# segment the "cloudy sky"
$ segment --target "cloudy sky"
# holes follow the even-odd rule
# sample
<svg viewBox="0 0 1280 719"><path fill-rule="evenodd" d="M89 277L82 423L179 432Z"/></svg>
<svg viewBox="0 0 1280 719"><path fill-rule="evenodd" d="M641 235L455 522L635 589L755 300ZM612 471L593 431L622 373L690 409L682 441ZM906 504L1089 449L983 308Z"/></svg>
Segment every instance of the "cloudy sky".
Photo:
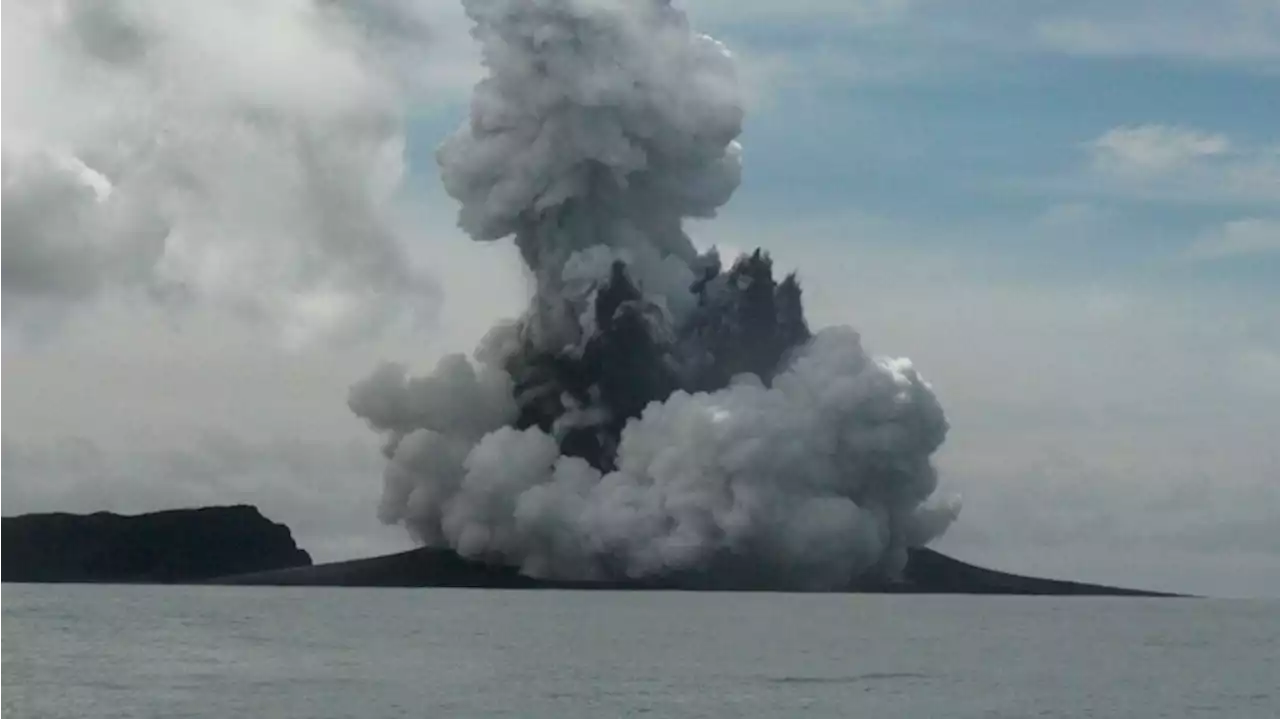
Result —
<svg viewBox="0 0 1280 719"><path fill-rule="evenodd" d="M692 20L735 50L749 94L744 184L719 218L689 228L702 245L769 249L781 265L800 269L813 325L852 323L875 352L913 357L940 395L954 427L938 459L946 491L962 495L965 510L938 548L1010 570L1232 596L1280 596L1280 225L1280 6L1273 0L946 1L938 0L687 0ZM3 511L137 511L216 502L251 502L290 527L319 560L408 547L402 530L377 524L381 465L376 439L346 408L347 387L385 358L428 369L442 353L470 349L495 318L519 313L528 291L512 246L474 244L455 228L455 208L439 186L433 148L462 120L479 65L461 9L436 1L6 1L3 43Z"/></svg>

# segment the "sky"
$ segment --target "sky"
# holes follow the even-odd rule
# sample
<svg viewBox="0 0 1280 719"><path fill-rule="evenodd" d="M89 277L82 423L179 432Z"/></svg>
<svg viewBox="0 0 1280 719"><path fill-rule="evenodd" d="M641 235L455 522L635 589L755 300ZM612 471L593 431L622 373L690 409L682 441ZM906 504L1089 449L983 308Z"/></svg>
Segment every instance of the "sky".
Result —
<svg viewBox="0 0 1280 719"><path fill-rule="evenodd" d="M761 246L802 279L811 325L853 324L874 353L910 356L937 391L952 425L937 461L944 491L963 498L962 515L936 547L963 559L1013 571L1223 596L1280 596L1280 242L1280 7L1274 0L951 1L933 0L685 0L691 21L735 52L748 98L742 186L717 218L689 223L696 242L734 252ZM467 115L469 87L483 74L461 9L445 2L356 0L203 3L153 0L6 3L3 58L3 512L137 510L247 501L288 526L319 561L411 547L403 529L377 523L382 465L377 439L346 407L347 388L386 358L426 370L444 353L470 350L494 320L521 311L529 289L510 241L475 243L456 228L456 207L439 185L434 149Z"/></svg>

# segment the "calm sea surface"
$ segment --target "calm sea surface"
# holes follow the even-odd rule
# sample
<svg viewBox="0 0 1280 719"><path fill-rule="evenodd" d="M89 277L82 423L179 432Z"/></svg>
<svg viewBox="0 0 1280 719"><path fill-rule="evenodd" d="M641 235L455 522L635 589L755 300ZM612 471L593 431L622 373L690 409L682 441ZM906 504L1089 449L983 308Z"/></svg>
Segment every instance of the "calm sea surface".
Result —
<svg viewBox="0 0 1280 719"><path fill-rule="evenodd" d="M7 585L3 587L3 717L28 717L530 717L987 717L1280 717L1280 603L1192 600L1058 599L732 594L516 592L445 590L208 588Z"/></svg>

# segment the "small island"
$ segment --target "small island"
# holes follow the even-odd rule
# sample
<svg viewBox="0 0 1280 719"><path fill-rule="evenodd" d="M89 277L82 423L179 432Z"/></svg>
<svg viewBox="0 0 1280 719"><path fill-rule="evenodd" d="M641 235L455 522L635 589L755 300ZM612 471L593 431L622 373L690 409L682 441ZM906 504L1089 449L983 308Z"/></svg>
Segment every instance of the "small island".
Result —
<svg viewBox="0 0 1280 719"><path fill-rule="evenodd" d="M42 513L3 518L2 573L4 582L165 583L195 582L222 576L311 565L311 556L297 545L288 526L270 521L250 504L172 510L133 515L100 512L84 515L65 513Z"/></svg>
<svg viewBox="0 0 1280 719"><path fill-rule="evenodd" d="M86 515L55 513L3 517L3 582L157 583L280 586L440 587L518 589L750 591L768 591L775 588L749 576L697 573L638 581L584 582L537 579L520 574L515 568L469 560L447 549L423 548L376 557L313 565L308 553L297 546L287 526L270 521L253 506L239 505L174 510L129 516L102 512ZM1045 595L1064 596L1175 596L1153 592L1017 575L976 567L927 548L911 549L907 566L900 581L858 581L837 591L873 593Z"/></svg>

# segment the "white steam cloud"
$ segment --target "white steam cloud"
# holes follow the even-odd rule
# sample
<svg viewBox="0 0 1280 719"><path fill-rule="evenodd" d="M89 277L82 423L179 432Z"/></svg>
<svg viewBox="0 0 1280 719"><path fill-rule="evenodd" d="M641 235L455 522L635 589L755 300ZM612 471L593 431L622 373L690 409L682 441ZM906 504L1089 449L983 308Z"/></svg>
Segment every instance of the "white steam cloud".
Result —
<svg viewBox="0 0 1280 719"><path fill-rule="evenodd" d="M730 55L718 42L690 30L683 15L662 0L464 0L489 75L475 88L470 119L437 153L446 189L461 202L460 226L479 241L513 236L536 281L536 293L524 318L496 326L472 360L455 354L425 378L409 378L403 366L385 366L352 388L349 406L387 437L382 520L402 523L423 542L548 578L609 579L733 573L763 585L816 589L841 587L869 573L894 575L909 549L937 537L957 514L958 505L931 502L937 480L930 458L946 436L947 422L931 390L907 360L870 358L848 327L808 333L794 276L775 284L767 256L756 253L723 272L716 254L698 255L682 228L683 218L712 216L739 184L742 107Z"/></svg>
<svg viewBox="0 0 1280 719"><path fill-rule="evenodd" d="M401 317L430 316L436 305L434 284L403 257L390 207L401 178L403 84L396 61L377 39L390 8L368 2L137 0L6 0L3 30L3 287L6 324L39 324L93 298L131 292L164 303L202 302L277 327L290 341L365 332ZM400 35L426 28L397 21Z"/></svg>

